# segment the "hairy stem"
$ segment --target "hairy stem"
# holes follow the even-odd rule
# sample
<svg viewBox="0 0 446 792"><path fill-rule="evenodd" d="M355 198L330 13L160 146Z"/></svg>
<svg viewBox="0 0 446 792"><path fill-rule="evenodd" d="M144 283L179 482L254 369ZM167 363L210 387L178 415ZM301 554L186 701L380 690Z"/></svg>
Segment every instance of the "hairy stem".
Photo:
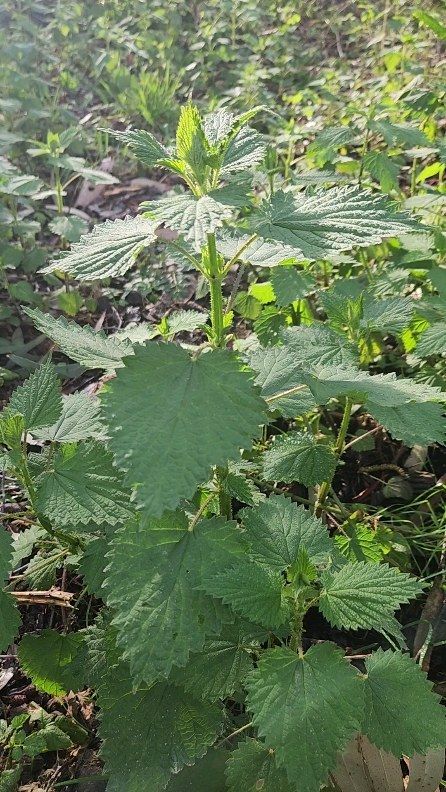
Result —
<svg viewBox="0 0 446 792"><path fill-rule="evenodd" d="M339 460L344 450L346 437L352 410L353 402L351 398L347 396L342 419L334 450L336 456ZM319 517L324 505L332 482L327 480L321 484L317 500L315 506L315 514Z"/></svg>
<svg viewBox="0 0 446 792"><path fill-rule="evenodd" d="M213 343L215 347L219 347L223 345L224 338L223 329L223 315L222 276L220 272L215 236L214 234L208 234L209 285L210 289L211 313L211 323L213 331Z"/></svg>

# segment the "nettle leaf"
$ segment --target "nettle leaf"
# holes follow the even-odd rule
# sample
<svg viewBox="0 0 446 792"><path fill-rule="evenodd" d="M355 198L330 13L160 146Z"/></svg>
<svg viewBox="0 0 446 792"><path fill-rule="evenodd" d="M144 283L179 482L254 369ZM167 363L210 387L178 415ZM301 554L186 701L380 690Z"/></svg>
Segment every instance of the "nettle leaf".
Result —
<svg viewBox="0 0 446 792"><path fill-rule="evenodd" d="M115 610L114 624L118 630L118 641L124 650L123 657L130 662L132 674L137 683L144 680L149 683L161 676L167 676L174 665L184 666L191 652L201 651L207 634L220 632L224 613L209 597L196 589L203 571L213 562L228 563L244 551L237 525L218 518L200 522L193 531L188 531L188 520L182 512L166 513L159 519L153 519L140 525L135 521L116 533L111 543L110 561L106 582L108 604Z"/></svg>
<svg viewBox="0 0 446 792"><path fill-rule="evenodd" d="M147 216L157 221L157 224L164 223L169 228L179 233L188 241L192 242L196 251L200 252L207 241L207 234L214 233L217 228L223 225L223 222L232 216L232 207L208 195L197 198L189 193L171 195L158 201L152 201L141 204L140 208L145 210Z"/></svg>
<svg viewBox="0 0 446 792"><path fill-rule="evenodd" d="M158 161L163 159L169 157L169 152L151 133L145 130L128 130L124 132L112 130L107 130L109 134L129 147L140 161L150 167L158 166Z"/></svg>
<svg viewBox="0 0 446 792"><path fill-rule="evenodd" d="M122 359L126 356L133 354L132 344L126 339L119 340L114 336L107 336L101 331L96 332L89 326L81 326L73 321L68 321L62 316L55 318L47 313L43 313L38 309L24 308L25 312L32 320L36 328L53 340L64 354L87 368L100 368L108 370L113 370L124 365Z"/></svg>
<svg viewBox="0 0 446 792"><path fill-rule="evenodd" d="M220 599L245 618L262 625L267 629L277 629L283 625L289 616L288 602L285 596L282 577L278 571L268 569L258 564L244 560L223 571L215 571L204 577L199 586L209 594Z"/></svg>
<svg viewBox="0 0 446 792"><path fill-rule="evenodd" d="M207 749L214 741L221 727L222 716L219 705L199 700L169 682L158 683L148 689L136 690L126 664L114 660L114 647L107 638L100 646L93 661L99 666L98 702L101 709L101 719L99 733L103 741L101 755L105 763L105 770L109 776L106 792L142 792L161 792L167 785L171 775L205 754Z"/></svg>
<svg viewBox="0 0 446 792"><path fill-rule="evenodd" d="M349 562L333 573L327 571L322 574L321 582L323 587L319 598L319 608L327 620L334 626L350 629L374 629L379 631L383 628L393 634L400 633L394 615L395 610L422 592L423 587L417 579L385 564L378 564L366 562Z"/></svg>
<svg viewBox="0 0 446 792"><path fill-rule="evenodd" d="M223 141L228 137L232 130L236 118L234 114L225 110L220 110L207 114L204 119L203 126L205 135L208 142L212 147Z"/></svg>
<svg viewBox="0 0 446 792"><path fill-rule="evenodd" d="M443 404L431 402L419 403L408 403L400 406L386 407L368 401L367 406L368 411L376 421L385 427L392 437L403 442L410 448L415 444L428 445L434 443L446 444L446 424L445 409Z"/></svg>
<svg viewBox="0 0 446 792"><path fill-rule="evenodd" d="M328 642L311 647L302 658L289 648L276 648L265 652L259 662L258 667L248 678L248 708L253 714L253 721L260 736L265 738L266 746L274 750L277 764L284 767L289 781L299 787L300 792L319 792L321 785L327 781L328 774L335 764L339 752L343 750L351 738L359 730L363 703L363 692L360 678L355 669L345 662L342 652Z"/></svg>
<svg viewBox="0 0 446 792"><path fill-rule="evenodd" d="M400 165L396 160L389 157L385 152L377 151L371 151L366 154L364 158L364 168L375 179L379 182L381 189L385 192L389 192L398 188L398 184L400 169Z"/></svg>
<svg viewBox="0 0 446 792"><path fill-rule="evenodd" d="M62 413L58 420L51 426L39 429L33 430L32 434L37 438L54 442L65 443L75 442L93 437L98 438L104 434L104 428L99 415L100 406L98 400L81 392L63 396Z"/></svg>
<svg viewBox="0 0 446 792"><path fill-rule="evenodd" d="M440 697L432 691L432 685L418 665L410 657L399 652L385 651L378 649L365 662L367 675L365 682L365 710L361 729L377 747L389 752L398 757L403 755L411 757L416 753L425 754L430 748L443 748L446 743L446 720L444 708L440 704Z"/></svg>
<svg viewBox="0 0 446 792"><path fill-rule="evenodd" d="M268 499L253 508L243 509L240 514L245 530L244 536L249 548L249 555L253 560L279 571L286 569L296 561L301 551L305 550L311 562L317 564L326 561L335 548L326 528L321 521L302 506L299 506L290 499L282 495L271 495Z"/></svg>
<svg viewBox="0 0 446 792"><path fill-rule="evenodd" d="M111 438L109 444L115 455L117 464L127 472L126 482L136 487L137 502L149 513L159 517L165 509L175 508L182 498L191 497L199 483L207 479L212 465L223 465L231 458L237 457L240 448L249 448L264 419L264 404L254 388L249 373L242 371L235 355L227 350L217 350L192 359L186 351L175 345L152 343L137 349L133 358L127 359L125 369L119 372L102 397L104 412L108 421Z"/></svg>
<svg viewBox="0 0 446 792"><path fill-rule="evenodd" d="M316 290L316 283L313 277L308 273L299 271L296 267L288 266L282 266L275 269L271 275L271 279L276 298L277 305L280 307L285 307L296 301L304 298Z"/></svg>
<svg viewBox="0 0 446 792"><path fill-rule="evenodd" d="M311 374L306 375L305 379L316 400L320 404L324 404L332 398L347 395L359 402L365 402L370 401L383 407L395 407L408 404L410 402L424 403L442 398L442 392L437 388L405 378L397 379L395 373L371 375L367 372L353 368L329 366L314 366L311 370Z"/></svg>
<svg viewBox="0 0 446 792"><path fill-rule="evenodd" d="M268 349L257 349L249 355L249 366L258 374L254 384L260 386L261 395L265 400L270 410L277 410L286 417L294 417L298 415L305 415L317 406L312 393L304 381L301 365L292 360L288 350L284 347L275 347Z"/></svg>
<svg viewBox="0 0 446 792"><path fill-rule="evenodd" d="M34 686L39 690L54 696L64 696L71 690L76 691L82 688L85 663L85 648L83 635L79 633L62 634L50 629L46 629L39 635L25 634L19 644L19 658L21 669L31 679Z"/></svg>
<svg viewBox="0 0 446 792"><path fill-rule="evenodd" d="M108 561L106 557L109 547L109 541L107 535L103 535L98 537L94 537L88 542L84 551L79 561L78 569L83 578L88 593L98 598L104 598L104 593L103 586L105 579L105 569L108 565Z"/></svg>
<svg viewBox="0 0 446 792"><path fill-rule="evenodd" d="M315 323L309 327L289 327L283 333L284 348L287 352L289 364L293 361L301 366L309 367L313 365L344 366L355 363L357 359L357 352L354 346L343 336L324 324L320 323Z"/></svg>
<svg viewBox="0 0 446 792"><path fill-rule="evenodd" d="M247 127L243 127L231 140L224 154L220 175L225 177L232 173L237 172L244 171L262 160L266 152L267 144L265 138L254 129Z"/></svg>
<svg viewBox="0 0 446 792"><path fill-rule="evenodd" d="M166 319L168 330L168 335L174 335L181 332L192 332L198 328L206 324L208 317L208 313L194 310L177 310L168 315Z"/></svg>
<svg viewBox="0 0 446 792"><path fill-rule="evenodd" d="M6 651L9 645L14 641L19 629L21 621L19 610L12 595L0 589L0 652Z"/></svg>
<svg viewBox="0 0 446 792"><path fill-rule="evenodd" d="M288 483L296 481L308 487L313 486L324 481L331 481L336 468L337 458L329 446L318 441L313 434L305 432L293 432L283 436L276 437L274 443L263 455L263 475L267 480L282 481Z"/></svg>
<svg viewBox="0 0 446 792"><path fill-rule="evenodd" d="M281 243L267 241L259 237L253 239L248 246L247 242L251 239L250 235L241 235L226 233L222 233L217 240L217 249L226 259L231 259L246 245L245 249L238 255L238 260L260 267L276 267L286 261L294 260L300 253L294 249Z"/></svg>
<svg viewBox="0 0 446 792"><path fill-rule="evenodd" d="M122 276L132 267L141 251L157 239L155 232L157 224L146 218L138 216L103 223L95 226L89 234L82 236L79 242L74 244L69 252L54 260L41 271L48 273L57 270L69 273L73 277L81 281L85 281Z"/></svg>
<svg viewBox="0 0 446 792"><path fill-rule="evenodd" d="M245 504L254 505L263 501L266 497L245 474L249 471L249 463L243 462L239 463L229 462L226 474L221 476L220 483L222 490L232 497Z"/></svg>
<svg viewBox="0 0 446 792"><path fill-rule="evenodd" d="M400 333L409 325L416 307L415 301L410 298L394 298L380 299L366 298L363 307L363 314L359 324L359 327L368 331L374 331Z"/></svg>
<svg viewBox="0 0 446 792"><path fill-rule="evenodd" d="M259 741L254 739L249 739L244 742L240 742L236 749L231 753L227 763L226 774L229 792L259 792L290 792L295 788L289 785L285 771L281 768L277 768L274 753Z"/></svg>
<svg viewBox="0 0 446 792"><path fill-rule="evenodd" d="M13 393L8 406L8 412L13 413L20 413L24 420L24 429L28 431L52 424L58 419L62 411L62 400L60 384L53 364L48 360L33 371L23 385L18 387Z"/></svg>
<svg viewBox="0 0 446 792"><path fill-rule="evenodd" d="M194 105L189 103L181 108L180 116L176 133L176 149L178 157L186 162L198 180L201 181L206 171L207 158L209 151L198 108Z"/></svg>
<svg viewBox="0 0 446 792"><path fill-rule="evenodd" d="M0 584L9 577L13 555L13 536L0 525Z"/></svg>
<svg viewBox="0 0 446 792"><path fill-rule="evenodd" d="M416 348L416 355L422 358L429 357L433 355L442 355L446 354L446 322L437 322L428 328L419 338Z"/></svg>
<svg viewBox="0 0 446 792"><path fill-rule="evenodd" d="M360 188L347 186L334 188L327 191L318 191L311 195L294 195L290 192L278 191L274 193L269 202L264 202L260 208L257 220L258 224L257 231L263 237L276 240L300 250L302 257L310 260L323 259L358 246L367 246L378 243L386 237L393 237L419 229L419 224L404 213L395 212L392 204L381 195L377 196Z"/></svg>
<svg viewBox="0 0 446 792"><path fill-rule="evenodd" d="M93 441L89 441L76 447L70 445L64 446L56 453L51 463L51 467L37 478L35 482L37 494L36 504L39 511L45 515L57 525L74 527L80 525L86 526L91 522L98 524L106 523L112 525L130 518L133 512L129 503L129 494L122 485L119 471L113 467L112 456L102 445Z"/></svg>
<svg viewBox="0 0 446 792"><path fill-rule="evenodd" d="M224 625L222 632L218 637L208 639L204 644L202 653L192 654L186 667L175 672L169 677L176 683L181 685L191 693L198 694L201 698L213 701L231 696L254 665L248 650L254 651L259 649L260 643L266 640L268 635L265 631L247 622L238 621L234 624Z"/></svg>

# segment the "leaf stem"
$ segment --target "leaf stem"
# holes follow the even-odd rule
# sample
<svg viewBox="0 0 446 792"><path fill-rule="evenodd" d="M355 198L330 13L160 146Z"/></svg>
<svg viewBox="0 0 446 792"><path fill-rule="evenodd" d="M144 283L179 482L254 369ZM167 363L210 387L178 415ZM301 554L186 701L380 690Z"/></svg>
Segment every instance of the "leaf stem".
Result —
<svg viewBox="0 0 446 792"><path fill-rule="evenodd" d="M350 397L346 397L346 400L343 415L339 431L335 445L334 452L338 460L341 456L345 447L345 443L353 405L353 401ZM314 511L317 516L320 516L328 494L331 484L331 480L327 480L322 483L319 492Z"/></svg>
<svg viewBox="0 0 446 792"><path fill-rule="evenodd" d="M224 338L223 315L222 275L220 271L217 251L216 246L215 234L207 234L208 244L208 255L209 273L208 277L210 290L211 312L211 323L213 331L213 346L218 347L223 345Z"/></svg>

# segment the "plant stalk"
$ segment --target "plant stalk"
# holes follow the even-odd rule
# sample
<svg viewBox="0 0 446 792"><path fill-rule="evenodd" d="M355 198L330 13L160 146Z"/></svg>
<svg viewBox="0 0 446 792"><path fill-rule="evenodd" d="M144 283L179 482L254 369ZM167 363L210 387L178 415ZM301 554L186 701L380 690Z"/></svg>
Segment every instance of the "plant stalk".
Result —
<svg viewBox="0 0 446 792"><path fill-rule="evenodd" d="M216 347L221 347L224 341L223 326L223 315L222 276L220 272L215 236L214 234L208 234L209 283L210 290L211 314L211 323L213 331L213 345Z"/></svg>
<svg viewBox="0 0 446 792"><path fill-rule="evenodd" d="M339 460L344 450L346 437L350 420L353 404L353 400L347 396L342 419L334 450L335 455ZM331 480L322 482L319 492L314 511L317 517L321 515L331 484Z"/></svg>

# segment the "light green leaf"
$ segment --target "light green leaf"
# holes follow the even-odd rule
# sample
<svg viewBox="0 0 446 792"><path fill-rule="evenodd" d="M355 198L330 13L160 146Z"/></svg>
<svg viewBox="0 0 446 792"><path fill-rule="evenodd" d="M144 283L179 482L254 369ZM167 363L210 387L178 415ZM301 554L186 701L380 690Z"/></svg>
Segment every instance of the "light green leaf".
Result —
<svg viewBox="0 0 446 792"><path fill-rule="evenodd" d="M252 369L257 372L256 385L260 386L262 396L265 400L270 410L277 410L287 417L293 417L306 414L316 407L316 402L310 390L304 381L304 376L300 362L296 363L286 346L263 349L257 349L249 355L249 362Z"/></svg>
<svg viewBox="0 0 446 792"><path fill-rule="evenodd" d="M258 651L261 642L266 640L268 634L264 631L247 622L238 621L234 624L224 625L222 633L217 637L208 639L205 643L201 653L191 655L187 666L174 672L170 677L174 682L184 687L188 691L203 698L213 701L226 698L232 695L246 675L252 669L253 663L248 650Z"/></svg>
<svg viewBox="0 0 446 792"><path fill-rule="evenodd" d="M282 577L278 571L268 569L261 565L244 560L223 571L213 571L210 575L205 575L199 586L209 594L220 599L243 617L272 630L277 629L283 625L289 615L288 602L285 597Z"/></svg>
<svg viewBox="0 0 446 792"><path fill-rule="evenodd" d="M226 773L229 792L270 792L292 792L296 788L289 784L284 770L276 766L274 752L269 749L261 742L253 739L249 739L244 742L240 742L236 749L232 752L228 760Z"/></svg>
<svg viewBox="0 0 446 792"><path fill-rule="evenodd" d="M293 260L301 254L293 248L280 243L267 241L258 237L253 240L238 256L238 260L260 267L275 267L281 264L285 261ZM217 249L226 259L231 259L246 245L251 237L248 235L239 235L227 233L222 233L217 240Z"/></svg>
<svg viewBox="0 0 446 792"><path fill-rule="evenodd" d="M18 787L20 780L22 772L22 766L18 764L15 768L7 770L0 771L0 792L17 792Z"/></svg>
<svg viewBox="0 0 446 792"><path fill-rule="evenodd" d="M446 322L437 322L428 328L419 338L416 348L416 355L422 358L428 357L434 355L442 355L446 354Z"/></svg>
<svg viewBox="0 0 446 792"><path fill-rule="evenodd" d="M351 561L367 561L379 563L382 559L388 546L389 542L385 542L385 537L380 534L380 528L376 531L372 530L366 525L359 524L355 525L350 524L343 527L343 534L339 533L333 538L342 555Z"/></svg>
<svg viewBox="0 0 446 792"><path fill-rule="evenodd" d="M25 311L32 320L35 326L40 332L44 333L59 346L60 350L69 357L87 368L102 368L108 370L113 370L124 365L122 361L123 357L133 354L132 344L126 339L119 340L113 336L107 336L101 331L95 332L89 325L81 326L72 321L68 321L63 317L54 318L48 313L44 313L37 309L26 308Z"/></svg>
<svg viewBox="0 0 446 792"><path fill-rule="evenodd" d="M192 332L203 325L205 325L208 319L208 313L194 310L177 310L168 315L166 318L169 336L182 332Z"/></svg>
<svg viewBox="0 0 446 792"><path fill-rule="evenodd" d="M179 233L188 241L192 242L196 251L200 252L207 241L207 235L213 232L232 216L232 208L216 200L209 195L202 196L198 199L190 193L172 195L157 201L152 201L141 204L140 208L144 210L148 216L156 220L158 224L165 223L167 227Z"/></svg>
<svg viewBox="0 0 446 792"><path fill-rule="evenodd" d="M26 634L22 639L19 646L19 659L22 671L31 679L34 686L39 690L55 696L63 696L71 690L76 691L81 689L83 684L83 672L85 660L85 654L84 640L81 633L60 634L56 630L46 629L40 635Z"/></svg>
<svg viewBox="0 0 446 792"><path fill-rule="evenodd" d="M413 16L428 27L442 40L446 40L446 25L437 17L427 12L422 9L417 9L413 12Z"/></svg>
<svg viewBox="0 0 446 792"><path fill-rule="evenodd" d="M111 435L109 445L115 454L117 465L127 471L126 481L137 488L137 500L150 513L158 517L166 509L175 508L182 498L191 497L199 483L207 479L212 465L225 465L228 459L237 457L240 448L249 448L264 419L263 403L253 387L250 375L241 369L233 352L218 350L191 359L186 351L175 345L152 343L138 349L103 395L102 400Z"/></svg>
<svg viewBox="0 0 446 792"><path fill-rule="evenodd" d="M276 437L275 442L263 455L263 476L268 480L290 483L296 481L308 487L327 481L331 481L337 464L337 459L330 447L316 439L314 435L304 432L293 432L286 435Z"/></svg>
<svg viewBox="0 0 446 792"><path fill-rule="evenodd" d="M360 321L360 328L369 331L375 331L391 333L400 333L409 325L416 307L415 301L410 298L398 298L374 299L367 296L364 301L362 317Z"/></svg>
<svg viewBox="0 0 446 792"><path fill-rule="evenodd" d="M367 676L365 682L366 703L363 721L361 729L377 747L389 752L398 757L403 755L411 757L416 753L425 754L430 748L443 748L446 744L446 723L445 712L440 703L440 697L433 693L431 684L422 670L410 657L399 652L379 650L365 661Z"/></svg>
<svg viewBox="0 0 446 792"><path fill-rule="evenodd" d="M401 605L416 597L424 589L417 579L385 564L378 564L366 562L350 562L335 572L324 572L321 579L323 587L319 598L319 608L327 620L334 626L350 629L374 629L379 631L383 628L392 633L397 629L394 618L394 613Z"/></svg>
<svg viewBox="0 0 446 792"><path fill-rule="evenodd" d="M207 633L218 633L221 627L222 612L209 597L196 590L202 570L218 559L221 564L228 563L243 552L240 535L235 523L227 523L220 518L200 522L193 531L188 531L188 521L183 513L165 513L161 519L153 519L140 525L135 521L116 533L111 543L111 560L106 579L107 601L114 610L114 624L118 630L118 641L124 650L123 657L130 662L132 677L138 682L145 680L149 684L161 676L167 676L174 665L184 666L191 652L201 652Z"/></svg>
<svg viewBox="0 0 446 792"><path fill-rule="evenodd" d="M20 413L24 420L24 427L26 431L53 424L59 417L62 411L62 400L60 384L54 367L50 361L46 359L28 378L25 383L14 391L9 403L8 409L10 413Z"/></svg>
<svg viewBox="0 0 446 792"><path fill-rule="evenodd" d="M344 366L357 362L357 353L353 345L342 335L333 330L325 324L315 323L309 327L300 326L287 328L283 333L284 347L287 353L288 360L290 366L292 360L301 366L309 367L313 365L334 366Z"/></svg>
<svg viewBox="0 0 446 792"><path fill-rule="evenodd" d="M310 259L322 259L356 247L367 246L379 243L382 239L417 230L419 225L406 214L395 212L393 207L384 197L374 195L357 187L337 187L327 191L320 191L310 195L294 195L290 192L276 191L269 202L264 202L260 208L258 218L258 233L265 238L276 240L300 250L303 258Z"/></svg>
<svg viewBox="0 0 446 792"><path fill-rule="evenodd" d="M69 252L54 260L41 271L48 273L57 270L69 273L73 277L81 281L87 281L120 276L124 275L135 262L140 252L156 240L155 230L158 224L146 218L138 216L133 218L127 217L121 220L109 221L95 226L90 233L82 236L79 242L74 244Z"/></svg>
<svg viewBox="0 0 446 792"><path fill-rule="evenodd" d="M314 278L308 273L302 272L291 266L282 266L275 269L270 276L276 297L276 302L279 307L286 307L295 301L304 298L316 290L316 284Z"/></svg>
<svg viewBox="0 0 446 792"><path fill-rule="evenodd" d="M39 476L35 482L37 493L36 503L38 510L49 518L55 525L75 527L80 525L85 526L92 522L96 524L106 523L110 525L129 519L133 512L129 502L129 494L122 485L119 472L113 467L111 454L101 445L93 441L89 441L74 448L70 445L62 447L55 455L50 468Z"/></svg>
<svg viewBox="0 0 446 792"><path fill-rule="evenodd" d="M234 114L226 110L217 110L217 111L210 113L205 116L203 125L206 138L209 144L213 146L223 141L228 137L232 130L234 122L236 118Z"/></svg>
<svg viewBox="0 0 446 792"><path fill-rule="evenodd" d="M444 404L431 402L421 403L414 402L392 407L384 407L368 400L367 410L377 422L383 425L395 439L400 440L410 448L415 444L428 445L435 443L446 443L446 422Z"/></svg>
<svg viewBox="0 0 446 792"><path fill-rule="evenodd" d="M13 597L8 593L0 589L0 652L6 651L8 647L14 640L18 632L21 622L19 610Z"/></svg>
<svg viewBox="0 0 446 792"><path fill-rule="evenodd" d="M190 103L182 106L176 133L176 146L177 156L187 164L199 182L201 182L206 172L206 168L208 153L208 147L198 108L194 105Z"/></svg>
<svg viewBox="0 0 446 792"><path fill-rule="evenodd" d="M99 416L99 401L83 392L79 392L63 397L62 413L57 422L51 426L35 430L31 433L36 437L45 440L62 443L75 442L93 437L98 438L104 434L104 428Z"/></svg>
<svg viewBox="0 0 446 792"><path fill-rule="evenodd" d="M107 130L109 134L129 147L140 161L150 167L157 166L159 160L169 157L169 152L151 133L145 130L128 130L124 132L112 130Z"/></svg>
<svg viewBox="0 0 446 792"><path fill-rule="evenodd" d="M286 770L288 780L299 788L299 792L319 792L321 785L327 781L329 771L334 767L339 753L344 749L359 727L363 705L363 692L359 675L344 659L341 651L328 642L311 647L302 658L289 648L276 648L265 652L259 662L258 667L248 678L248 708L253 714L253 721L258 730L259 736L264 737L268 748L275 750L276 762Z"/></svg>
<svg viewBox="0 0 446 792"><path fill-rule="evenodd" d="M244 171L261 161L265 154L267 145L264 137L255 130L248 127L244 127L232 138L225 152L220 173L221 177L226 177L231 173Z"/></svg>
<svg viewBox="0 0 446 792"><path fill-rule="evenodd" d="M270 568L283 571L296 561L301 550L305 550L311 562L318 564L326 561L335 548L323 523L302 506L299 506L290 499L280 495L273 495L254 508L244 509L239 513L246 531L244 535L249 547L249 555L256 562L266 564Z"/></svg>

